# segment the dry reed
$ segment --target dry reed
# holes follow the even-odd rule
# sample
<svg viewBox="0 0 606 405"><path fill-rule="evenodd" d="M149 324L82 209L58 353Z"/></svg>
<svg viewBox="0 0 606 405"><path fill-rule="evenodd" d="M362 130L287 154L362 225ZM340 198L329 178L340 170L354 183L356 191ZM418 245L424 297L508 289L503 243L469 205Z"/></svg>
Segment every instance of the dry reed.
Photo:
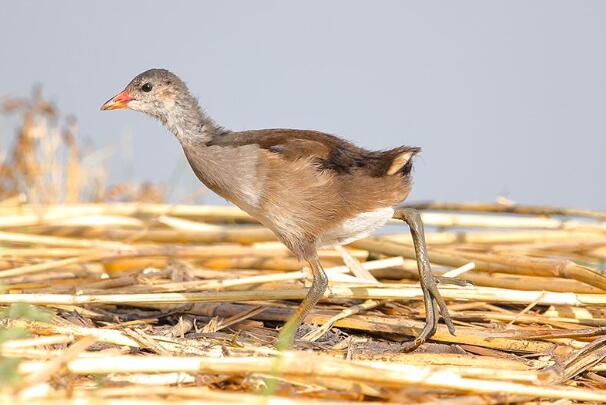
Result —
<svg viewBox="0 0 606 405"><path fill-rule="evenodd" d="M0 273L6 291L0 295L0 305L32 304L52 311L52 321L4 319L4 326L29 331L30 338L0 344L0 356L22 359L17 372L24 384L4 388L4 399L44 399L133 400L132 391L147 401L187 400L193 389L209 388L203 398L230 401L244 394L247 401L275 400L294 395L304 402L312 398L326 404L332 401L421 402L463 400L472 393L495 402L529 402L534 399L606 402L602 360L606 354L599 337L606 331L606 319L601 308L606 304L599 259L589 253L606 244L604 223L594 220L577 229L568 225L575 222L557 217L558 229L544 227L545 221L507 216L496 221L484 240L467 219L461 232L458 219L447 230L428 232L432 262L442 283L441 288L457 325L457 336L451 336L441 324L432 340L417 353L398 353L399 342L410 338L420 330L424 318L410 239L403 233L373 237L353 244L353 248L322 251L321 255L331 283L324 301L309 315L306 333L280 362L279 386L270 398L261 393L266 375L271 374L277 330L304 295L309 273L268 233L235 208L126 203L66 205L1 204L0 258L5 261ZM484 219L474 218L477 228L489 228L490 213ZM163 390L137 391L141 384L151 384ZM523 223L534 224L539 230L517 231ZM579 234L586 243L574 244ZM433 219L443 228L446 221ZM464 286L456 279L473 282Z"/></svg>

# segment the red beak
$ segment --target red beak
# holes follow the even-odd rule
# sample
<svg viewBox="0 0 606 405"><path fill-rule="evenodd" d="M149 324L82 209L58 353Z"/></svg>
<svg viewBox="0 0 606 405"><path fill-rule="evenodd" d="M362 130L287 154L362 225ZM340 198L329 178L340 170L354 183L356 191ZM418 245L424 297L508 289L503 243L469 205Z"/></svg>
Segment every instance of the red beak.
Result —
<svg viewBox="0 0 606 405"><path fill-rule="evenodd" d="M126 90L124 90L109 100L101 106L101 110L112 110L126 108L128 107L128 103L133 99Z"/></svg>

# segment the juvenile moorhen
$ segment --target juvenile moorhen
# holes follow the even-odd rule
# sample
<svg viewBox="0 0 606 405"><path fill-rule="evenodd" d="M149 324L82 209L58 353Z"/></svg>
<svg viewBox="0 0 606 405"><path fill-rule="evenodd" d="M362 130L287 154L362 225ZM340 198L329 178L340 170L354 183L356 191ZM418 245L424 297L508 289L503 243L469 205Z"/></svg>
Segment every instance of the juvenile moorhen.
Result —
<svg viewBox="0 0 606 405"><path fill-rule="evenodd" d="M413 236L426 312L426 324L416 339L404 346L402 350L412 350L424 342L436 332L438 311L453 335L455 330L445 303L438 290L427 257L422 223L418 212L409 208L396 208L410 193L413 158L421 149L416 147L404 146L384 151L368 151L335 136L312 130L269 129L234 132L220 127L203 112L183 81L165 69L151 69L136 76L123 91L102 105L101 110L128 108L156 117L177 137L195 174L208 188L241 208L267 227L300 259L309 262L313 275L312 286L295 313L282 329L280 340L285 346L291 344L296 331L310 310L325 293L328 281L318 258L317 249L321 246L347 243L365 237L394 217L407 222Z"/></svg>

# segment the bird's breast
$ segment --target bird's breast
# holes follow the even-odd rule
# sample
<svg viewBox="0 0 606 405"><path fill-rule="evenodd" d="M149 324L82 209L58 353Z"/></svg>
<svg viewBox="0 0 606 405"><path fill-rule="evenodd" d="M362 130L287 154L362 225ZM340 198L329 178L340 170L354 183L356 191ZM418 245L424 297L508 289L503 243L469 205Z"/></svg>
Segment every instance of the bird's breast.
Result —
<svg viewBox="0 0 606 405"><path fill-rule="evenodd" d="M259 160L258 149L253 145L237 147L214 146L190 148L192 147L184 147L185 154L196 176L210 189L214 192L252 214L250 211L259 208L264 180L264 176L259 172Z"/></svg>

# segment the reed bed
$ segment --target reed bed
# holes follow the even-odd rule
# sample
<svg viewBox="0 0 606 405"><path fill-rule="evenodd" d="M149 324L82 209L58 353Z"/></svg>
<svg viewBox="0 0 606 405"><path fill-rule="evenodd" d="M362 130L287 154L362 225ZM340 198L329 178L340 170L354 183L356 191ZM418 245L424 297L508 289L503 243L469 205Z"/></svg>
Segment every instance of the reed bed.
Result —
<svg viewBox="0 0 606 405"><path fill-rule="evenodd" d="M401 344L419 332L424 320L421 290L418 285L412 242L404 224L344 248L325 249L319 254L331 281L323 302L311 313L294 347L279 354L274 348L280 326L297 306L309 283L308 269L275 240L274 236L242 211L231 207L132 203L26 204L15 198L0 203L0 306L3 312L0 354L1 400L13 403L223 403L309 404L390 403L473 404L606 402L606 311L606 276L606 224L603 212L535 207L463 204L422 204L430 257L458 331L453 337L442 324L431 341L412 353L401 353Z"/></svg>

